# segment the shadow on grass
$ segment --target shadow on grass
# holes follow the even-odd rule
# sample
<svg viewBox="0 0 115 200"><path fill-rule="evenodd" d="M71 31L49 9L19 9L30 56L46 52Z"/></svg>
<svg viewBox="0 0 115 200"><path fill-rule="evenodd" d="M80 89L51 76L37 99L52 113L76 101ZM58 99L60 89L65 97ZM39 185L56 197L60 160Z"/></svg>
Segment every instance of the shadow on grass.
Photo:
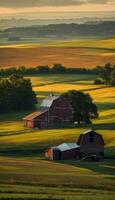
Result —
<svg viewBox="0 0 115 200"><path fill-rule="evenodd" d="M115 159L115 146L110 146L112 147L106 147L105 150L105 158L108 157L106 158L111 158Z"/></svg>
<svg viewBox="0 0 115 200"><path fill-rule="evenodd" d="M93 122L94 123L87 125L89 124L84 124L76 125L75 129L76 128L77 129L81 128L90 129L94 128L96 130L115 130L115 123L114 122L110 123L95 123L95 119Z"/></svg>
<svg viewBox="0 0 115 200"><path fill-rule="evenodd" d="M50 161L52 162L61 163L59 164L69 165L73 166L77 168L82 168L90 170L96 173L110 175L115 175L115 157L114 151L115 153L115 148L114 146L112 147L107 147L105 150L105 156L106 158L110 156L110 158L114 157L112 158L114 159L106 159L102 162L91 162L72 160ZM44 153L47 148L53 144L52 140L50 144L49 142L46 146L46 143L41 143L43 144L36 143L28 145L17 145L14 147L8 146L10 147L5 148L1 148L0 152L0 156L13 157L25 157L38 158L41 160L45 160ZM60 143L63 142L62 140Z"/></svg>
<svg viewBox="0 0 115 200"><path fill-rule="evenodd" d="M96 103L99 109L99 111L105 111L111 109L115 109L115 103L106 103L108 102L104 103L105 102L101 103ZM111 98L115 98L115 97L111 97Z"/></svg>
<svg viewBox="0 0 115 200"><path fill-rule="evenodd" d="M35 144L27 145L16 145L13 147L1 148L0 151L0 156L7 156L26 157L24 156L28 157L26 156L33 157L41 157L43 156L43 152L45 152L45 150L47 147L45 148L41 146L40 148L38 143L33 143ZM43 144L42 144L43 146L45 145Z"/></svg>
<svg viewBox="0 0 115 200"><path fill-rule="evenodd" d="M115 175L115 159L113 160L106 160L108 159L104 160L103 162L94 162L78 161L74 160L73 162L73 160L69 161L71 160L63 161L56 161L54 162L59 163L63 164L62 163L66 165L70 165L75 167L91 170L93 172L94 172L98 173L102 175L102 174L109 175Z"/></svg>
<svg viewBox="0 0 115 200"><path fill-rule="evenodd" d="M105 123L93 124L93 128L101 130L115 130L115 123L114 122L112 123Z"/></svg>
<svg viewBox="0 0 115 200"><path fill-rule="evenodd" d="M34 110L27 110L25 111L24 111L20 112L22 111L9 113L1 114L0 115L0 120L1 122L12 121L10 122L15 121L21 121L23 117L24 117L32 112L36 111Z"/></svg>

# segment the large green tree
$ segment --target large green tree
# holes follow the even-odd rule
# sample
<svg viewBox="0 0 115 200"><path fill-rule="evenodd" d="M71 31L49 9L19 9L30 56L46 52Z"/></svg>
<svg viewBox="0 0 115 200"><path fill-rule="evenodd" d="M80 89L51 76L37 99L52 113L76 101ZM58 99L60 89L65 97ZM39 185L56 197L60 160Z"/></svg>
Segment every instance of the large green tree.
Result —
<svg viewBox="0 0 115 200"><path fill-rule="evenodd" d="M115 66L110 63L108 63L103 66L104 67L98 66L97 68L99 72L99 77L102 78L102 79L106 85L107 84L110 85L111 79L111 74L114 69L115 71Z"/></svg>
<svg viewBox="0 0 115 200"><path fill-rule="evenodd" d="M25 79L21 76L22 75L14 74L9 77L10 78L5 78L0 80L0 112L3 113L15 111L24 110L30 109L34 107L37 102L36 96L33 90L32 89L31 81L29 79Z"/></svg>
<svg viewBox="0 0 115 200"><path fill-rule="evenodd" d="M76 121L79 125L82 122L86 122L84 123L90 124L91 122L91 118L94 117L98 117L98 111L97 107L93 102L93 100L89 94L86 94L80 91L72 90L68 91L68 92L63 94L64 97L68 99L72 106L73 110L73 119L75 123Z"/></svg>

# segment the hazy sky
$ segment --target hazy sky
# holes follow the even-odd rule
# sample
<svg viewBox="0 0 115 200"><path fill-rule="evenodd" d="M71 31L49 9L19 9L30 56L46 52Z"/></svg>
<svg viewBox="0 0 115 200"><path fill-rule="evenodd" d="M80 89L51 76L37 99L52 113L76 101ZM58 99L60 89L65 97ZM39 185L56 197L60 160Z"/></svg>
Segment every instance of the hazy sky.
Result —
<svg viewBox="0 0 115 200"><path fill-rule="evenodd" d="M30 13L31 15L36 13L42 13L47 12L45 13L62 12L77 12L102 11L115 11L115 0L0 0L0 17L6 16L5 15L10 17L10 16L19 14L20 16L25 14L25 15Z"/></svg>

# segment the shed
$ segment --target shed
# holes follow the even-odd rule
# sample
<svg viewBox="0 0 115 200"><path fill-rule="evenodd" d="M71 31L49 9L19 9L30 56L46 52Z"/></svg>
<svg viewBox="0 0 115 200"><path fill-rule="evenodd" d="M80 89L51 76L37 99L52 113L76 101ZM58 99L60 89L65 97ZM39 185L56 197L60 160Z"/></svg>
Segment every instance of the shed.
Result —
<svg viewBox="0 0 115 200"><path fill-rule="evenodd" d="M79 156L80 146L75 143L64 143L60 145L55 147L52 147L46 150L45 155L46 158L52 160L68 160L77 159Z"/></svg>
<svg viewBox="0 0 115 200"><path fill-rule="evenodd" d="M27 116L23 118L25 127L32 128L39 127L37 128L47 127L47 110L43 110L45 111L39 111L32 113Z"/></svg>

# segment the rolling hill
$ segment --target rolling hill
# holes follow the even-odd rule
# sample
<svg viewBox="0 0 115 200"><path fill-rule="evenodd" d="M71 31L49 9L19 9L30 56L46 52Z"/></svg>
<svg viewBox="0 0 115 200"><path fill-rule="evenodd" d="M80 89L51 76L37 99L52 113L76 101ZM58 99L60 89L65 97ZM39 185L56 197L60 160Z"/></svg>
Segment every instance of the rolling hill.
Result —
<svg viewBox="0 0 115 200"><path fill-rule="evenodd" d="M5 37L15 36L24 37L32 37L30 38L37 37L42 37L61 38L72 38L77 36L82 37L80 36L87 37L109 37L114 37L115 35L115 21L103 21L105 22L96 23L92 23L76 24L72 23L68 24L65 23L61 24L53 24L37 26L19 27L9 28L1 31L0 33L0 37L4 38Z"/></svg>
<svg viewBox="0 0 115 200"><path fill-rule="evenodd" d="M93 200L95 195L95 200L114 200L115 192L114 178L115 178L115 159L107 159L103 162L96 162L66 161L48 161L44 159L44 151L50 146L58 145L63 142L76 142L79 134L90 128L90 126L82 125L76 128L44 130L28 130L24 128L22 120L21 119L28 113L14 113L10 114L0 115L0 182L0 199L29 200L41 199L54 200L76 200L76 198L82 200ZM57 74L58 75L45 75L28 77L32 80L34 89L38 95L40 104L41 99L49 95L52 91L52 85L55 93L58 94L69 88L80 89L85 90L86 93L90 93L98 106L100 115L99 119L93 120L94 126L97 131L103 135L106 144L105 149L105 156L115 156L115 123L114 125L115 117L115 95L114 88L98 86L96 89L94 84L92 86L92 80L94 79L94 75L71 75L73 76ZM60 87L56 87L59 83ZM55 82L60 80L60 83Z"/></svg>

